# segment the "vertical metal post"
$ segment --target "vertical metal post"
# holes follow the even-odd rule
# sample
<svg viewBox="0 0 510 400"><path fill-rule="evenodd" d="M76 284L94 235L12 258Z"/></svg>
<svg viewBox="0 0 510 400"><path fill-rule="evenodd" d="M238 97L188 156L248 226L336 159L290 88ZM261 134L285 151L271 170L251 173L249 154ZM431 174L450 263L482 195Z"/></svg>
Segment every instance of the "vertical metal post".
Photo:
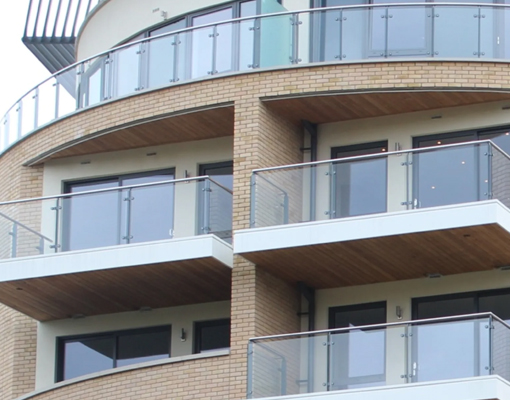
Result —
<svg viewBox="0 0 510 400"><path fill-rule="evenodd" d="M488 347L489 357L488 374L491 375L494 373L494 349L493 342L494 338L493 336L495 328L494 323L493 316L489 314L489 325L488 323L489 335L488 333L489 339Z"/></svg>
<svg viewBox="0 0 510 400"><path fill-rule="evenodd" d="M59 111L60 93L60 85L57 80L54 84L55 90L55 104L54 117L56 120L59 116Z"/></svg>
<svg viewBox="0 0 510 400"><path fill-rule="evenodd" d="M487 187L487 199L492 199L493 197L493 168L494 150L492 147L492 143L487 143L488 147L487 152L487 169L488 167L487 178L488 182Z"/></svg>
<svg viewBox="0 0 510 400"><path fill-rule="evenodd" d="M4 150L6 150L7 149L9 145L10 125L10 111L7 112L4 122L5 127L4 130Z"/></svg>
<svg viewBox="0 0 510 400"><path fill-rule="evenodd" d="M214 75L218 72L216 69L217 48L217 36L219 36L219 34L217 31L218 26L214 25L212 34L210 34L210 38L211 36L213 41L212 54L212 58L211 63L212 67L210 73L210 75Z"/></svg>
<svg viewBox="0 0 510 400"><path fill-rule="evenodd" d="M11 243L11 258L16 258L17 252L17 241L18 237L17 235L18 229L18 225L15 221L13 224L12 231L8 234L10 234L12 238Z"/></svg>
<svg viewBox="0 0 510 400"><path fill-rule="evenodd" d="M203 197L203 210L202 230L201 228L203 234L207 234L210 233L210 212L211 202L210 198L211 188L211 183L209 179L205 179L203 183L203 189L202 187Z"/></svg>
<svg viewBox="0 0 510 400"><path fill-rule="evenodd" d="M317 188L316 190L317 184L317 167L315 166L311 166L310 169L310 211L309 213L310 221L315 221L316 219L316 204Z"/></svg>
<svg viewBox="0 0 510 400"><path fill-rule="evenodd" d="M478 7L478 33L477 54L478 58L481 58L482 53L481 50L481 22L482 16L481 11L481 7Z"/></svg>
<svg viewBox="0 0 510 400"><path fill-rule="evenodd" d="M250 227L255 227L256 225L256 173L252 173L250 185Z"/></svg>
<svg viewBox="0 0 510 400"><path fill-rule="evenodd" d="M327 391L330 391L333 384L333 366L332 343L331 332L328 332L327 335L326 343L327 349L327 362L326 381L325 385Z"/></svg>
<svg viewBox="0 0 510 400"><path fill-rule="evenodd" d="M285 357L282 357L281 372L281 395L286 395L287 389L287 368L286 361Z"/></svg>
<svg viewBox="0 0 510 400"><path fill-rule="evenodd" d="M387 7L385 7L385 18L384 16L385 22L385 39L384 44L385 42L384 57L387 58L388 56L388 48L389 50L388 43L388 38L389 36L388 31L389 17L390 19L389 12L389 8Z"/></svg>
<svg viewBox="0 0 510 400"><path fill-rule="evenodd" d="M41 237L39 240L39 244L38 251L39 249L39 254L44 254L44 247L45 243L44 238Z"/></svg>
<svg viewBox="0 0 510 400"><path fill-rule="evenodd" d="M330 183L329 181L330 191L330 202L328 214L330 219L332 219L336 218L336 206L337 208L336 199L336 168L334 163L330 163L329 166L330 166L329 171L327 174L329 177Z"/></svg>
<svg viewBox="0 0 510 400"><path fill-rule="evenodd" d="M132 196L132 188L128 188L130 189L127 189L127 195L124 199L124 200L127 204L126 209L126 214L125 219L126 217L125 226L125 234L123 237L123 241L124 239L128 245L133 237L131 234L131 203L134 199Z"/></svg>
<svg viewBox="0 0 510 400"><path fill-rule="evenodd" d="M343 14L343 10L339 10L339 29L340 37L338 38L339 42L339 47L338 60L341 61L343 60Z"/></svg>
<svg viewBox="0 0 510 400"><path fill-rule="evenodd" d="M17 137L19 139L21 139L22 135L22 126L23 118L22 120L23 114L23 100L21 100L18 104L17 113L18 111L18 125L17 130L18 128Z"/></svg>
<svg viewBox="0 0 510 400"><path fill-rule="evenodd" d="M282 203L283 209L283 224L285 225L289 223L289 203L288 194L285 192L284 191L283 198L283 205Z"/></svg>
<svg viewBox="0 0 510 400"><path fill-rule="evenodd" d="M253 29L254 33L253 42L253 58L251 66L254 69L260 67L261 61L261 50L262 52L261 45L261 18L255 18L253 22L254 24Z"/></svg>
<svg viewBox="0 0 510 400"><path fill-rule="evenodd" d="M57 253L60 246L61 246L59 242L60 236L60 212L62 209L62 203L63 199L61 198L57 198L55 207L51 208L56 212L55 217L55 230L54 241L54 245L50 247L54 248L55 253Z"/></svg>
<svg viewBox="0 0 510 400"><path fill-rule="evenodd" d="M252 399L253 397L253 342L249 341L248 345L247 362L247 399Z"/></svg>
<svg viewBox="0 0 510 400"><path fill-rule="evenodd" d="M38 126L39 107L39 85L35 90L34 97L33 95L34 103L34 129L36 129L39 125Z"/></svg>
<svg viewBox="0 0 510 400"><path fill-rule="evenodd" d="M411 343L413 341L408 339L412 336L412 332L413 326L408 324L404 328L404 358L405 362L403 378L404 378L406 383L411 382L412 378L413 371L412 366L413 362L413 358L412 349L410 349Z"/></svg>
<svg viewBox="0 0 510 400"><path fill-rule="evenodd" d="M292 15L291 19L292 33L292 46L291 63L294 64L298 64L301 60L299 57L299 26L302 22L299 19L299 13L298 15L297 13Z"/></svg>
<svg viewBox="0 0 510 400"><path fill-rule="evenodd" d="M173 41L172 43L174 55L173 69L172 76L170 80L170 82L178 82L179 80L179 51L180 45L181 43L179 34L177 34L173 36Z"/></svg>

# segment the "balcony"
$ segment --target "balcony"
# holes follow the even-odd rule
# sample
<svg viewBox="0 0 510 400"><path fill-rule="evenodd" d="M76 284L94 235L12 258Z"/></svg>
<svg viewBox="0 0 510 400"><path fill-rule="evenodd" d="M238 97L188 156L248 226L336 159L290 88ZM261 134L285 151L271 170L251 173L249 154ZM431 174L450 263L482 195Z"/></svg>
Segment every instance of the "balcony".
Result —
<svg viewBox="0 0 510 400"><path fill-rule="evenodd" d="M226 75L325 63L345 63L401 60L508 61L510 55L509 26L501 21L507 21L510 6L502 4L468 4L415 3L411 4L375 4L324 8L301 11L287 11L237 19L174 31L121 46L75 64L56 73L13 104L0 121L0 152L4 152L10 147L39 128L79 110L90 108L112 100L174 85ZM458 104L471 97L473 102L489 101L480 93L460 96L458 92L450 103L440 96L433 97L429 104ZM405 83L405 77L396 77L395 85ZM489 98L495 100L498 94L489 94ZM358 103L356 110L364 109ZM378 111L372 106L372 114ZM408 102L401 98L404 105Z"/></svg>
<svg viewBox="0 0 510 400"><path fill-rule="evenodd" d="M510 188L510 157L490 141L473 142L370 155L256 170L252 176L251 228L235 232L235 252L285 280L294 283L302 281L315 288L329 288L450 274L489 270L510 264Z"/></svg>
<svg viewBox="0 0 510 400"><path fill-rule="evenodd" d="M231 231L232 221L232 192L205 176L200 177L78 192L56 196L0 203L0 302L41 321L65 318L75 315L93 315L149 308L157 308L230 299L230 272L232 265Z"/></svg>
<svg viewBox="0 0 510 400"><path fill-rule="evenodd" d="M286 395L290 398L312 398L305 395L314 393L313 398L340 398L343 390L347 399L385 399L432 398L487 399L506 398L503 391L496 394L488 378L495 375L506 380L510 380L510 327L507 323L490 313L365 326L255 338L249 341L248 362L248 398L266 398ZM508 393L508 381L503 385ZM368 388L385 389L381 390L367 390Z"/></svg>

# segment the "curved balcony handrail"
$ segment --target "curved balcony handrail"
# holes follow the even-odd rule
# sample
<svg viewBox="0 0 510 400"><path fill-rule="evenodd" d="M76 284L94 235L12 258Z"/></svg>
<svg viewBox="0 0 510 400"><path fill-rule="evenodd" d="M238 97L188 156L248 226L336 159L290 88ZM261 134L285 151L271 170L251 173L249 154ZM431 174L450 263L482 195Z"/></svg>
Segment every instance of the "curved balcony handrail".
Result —
<svg viewBox="0 0 510 400"><path fill-rule="evenodd" d="M288 11L238 18L181 29L128 43L84 59L52 75L28 91L9 108L0 121L0 154L23 138L43 126L81 109L86 109L102 102L139 93L145 90L165 87L180 82L187 82L218 74L254 71L262 69L325 62L357 62L368 59L373 60L404 59L505 60L510 59L510 47L502 57L500 48L492 49L510 27L500 26L495 30L491 18L485 18L486 10L506 12L510 9L508 4L460 3L444 2L440 3L391 3L339 6ZM401 28L398 24L417 33L411 47L400 48L408 35L397 35L396 43L392 43L391 29ZM447 24L453 18L472 29L464 29L461 43L455 42ZM326 41L321 34L309 35L309 29L299 29L303 22L320 25L321 31L330 34ZM435 10L428 15L417 14L421 24L409 24L409 16L404 13L421 7L423 11ZM328 25L327 16L335 12L342 13L342 18L334 18L338 25ZM439 22L431 23L441 9L449 12ZM356 29L361 29L364 37L358 40L359 35ZM436 51L439 43L447 48ZM154 44L154 52L147 51ZM491 47L484 51L483 46Z"/></svg>

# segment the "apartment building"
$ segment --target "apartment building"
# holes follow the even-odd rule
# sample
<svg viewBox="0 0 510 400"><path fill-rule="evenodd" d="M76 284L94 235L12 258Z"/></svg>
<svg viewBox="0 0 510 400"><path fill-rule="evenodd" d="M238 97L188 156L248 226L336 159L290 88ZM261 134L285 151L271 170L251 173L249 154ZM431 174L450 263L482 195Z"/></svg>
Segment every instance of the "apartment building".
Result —
<svg viewBox="0 0 510 400"><path fill-rule="evenodd" d="M0 400L119 399L287 399L350 400L393 399L510 400L510 234L510 7L502 2L422 3L333 0L101 0L32 0L22 41L54 75L13 103L0 122Z"/></svg>

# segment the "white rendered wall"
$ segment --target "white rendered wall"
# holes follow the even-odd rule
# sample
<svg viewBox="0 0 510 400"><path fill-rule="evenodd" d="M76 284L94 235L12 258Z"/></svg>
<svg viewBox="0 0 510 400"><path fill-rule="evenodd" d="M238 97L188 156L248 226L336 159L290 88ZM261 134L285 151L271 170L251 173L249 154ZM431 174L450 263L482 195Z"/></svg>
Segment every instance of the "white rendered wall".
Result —
<svg viewBox="0 0 510 400"><path fill-rule="evenodd" d="M49 161L45 164L43 180L43 195L48 196L62 193L64 181L74 181L157 170L175 168L175 179L184 178L187 171L187 177L193 177L198 176L200 165L232 160L232 137L222 138L143 148L139 149L72 157ZM175 185L174 237L184 237L196 235L196 209L197 187L195 183L180 183ZM42 226L41 231L49 237L53 237L55 228L54 213L51 209L52 203L43 207Z"/></svg>
<svg viewBox="0 0 510 400"><path fill-rule="evenodd" d="M142 312L138 311L76 319L70 319L40 323L38 323L36 373L36 391L55 384L56 341L60 337L123 330L165 325L171 325L171 357L177 357L192 354L193 344L193 322L230 318L230 301L218 302L168 308ZM181 341L180 336L183 328L187 336L185 341Z"/></svg>
<svg viewBox="0 0 510 400"><path fill-rule="evenodd" d="M175 0L108 0L93 13L89 17L84 23L78 36L76 48L78 61L95 55L119 44L150 27L163 23L165 19L161 13L166 12L166 19L170 20L176 17L218 5L229 3L229 1L211 0L195 0L191 1ZM283 0L283 6L290 10L309 9L309 0Z"/></svg>

